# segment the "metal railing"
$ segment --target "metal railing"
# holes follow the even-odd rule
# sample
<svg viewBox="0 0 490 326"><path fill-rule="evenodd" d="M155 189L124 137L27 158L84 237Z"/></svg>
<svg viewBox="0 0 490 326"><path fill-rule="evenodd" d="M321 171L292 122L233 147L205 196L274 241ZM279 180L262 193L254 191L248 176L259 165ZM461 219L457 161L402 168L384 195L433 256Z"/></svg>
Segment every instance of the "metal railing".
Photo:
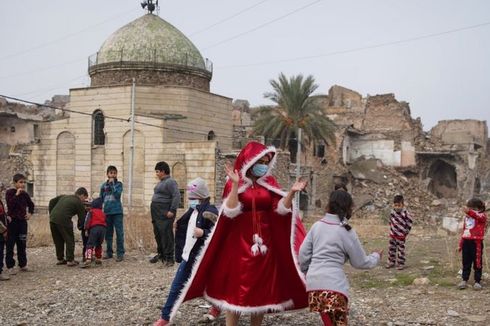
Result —
<svg viewBox="0 0 490 326"><path fill-rule="evenodd" d="M208 59L196 58L196 55L190 55L186 52L184 56L176 57L167 56L167 53L153 49L126 50L122 49L121 50L105 51L102 57L98 52L88 57L88 69L96 65L108 63L127 62L138 62L160 64L167 64L203 69L211 73L213 72L213 63Z"/></svg>

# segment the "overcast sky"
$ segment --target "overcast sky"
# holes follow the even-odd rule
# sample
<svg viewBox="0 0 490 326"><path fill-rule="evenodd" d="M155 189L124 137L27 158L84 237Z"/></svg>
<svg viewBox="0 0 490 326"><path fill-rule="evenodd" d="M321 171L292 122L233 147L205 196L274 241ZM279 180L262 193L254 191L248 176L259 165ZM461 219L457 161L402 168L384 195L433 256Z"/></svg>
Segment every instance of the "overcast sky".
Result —
<svg viewBox="0 0 490 326"><path fill-rule="evenodd" d="M270 90L269 79L276 78L279 73L313 75L319 86L317 93L326 93L332 85L337 84L360 92L363 96L388 93L395 93L397 100L410 102L413 117L421 117L426 131L439 120L468 118L490 120L490 0L474 0L361 0L357 1L305 0L274 0L220 1L216 0L160 1L160 16L185 33L206 58L214 62L214 71L211 92L234 98L247 99L253 105L266 104L263 93ZM69 88L88 86L87 58L96 52L107 37L119 28L145 13L136 0L96 0L60 1L60 0L0 1L0 94L42 102L56 94L68 94Z"/></svg>

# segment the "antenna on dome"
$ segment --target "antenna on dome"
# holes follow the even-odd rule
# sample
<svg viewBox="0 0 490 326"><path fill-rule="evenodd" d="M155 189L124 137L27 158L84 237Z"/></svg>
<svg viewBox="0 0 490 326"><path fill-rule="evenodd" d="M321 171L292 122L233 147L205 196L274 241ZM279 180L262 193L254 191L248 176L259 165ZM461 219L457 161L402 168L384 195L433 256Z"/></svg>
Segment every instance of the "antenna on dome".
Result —
<svg viewBox="0 0 490 326"><path fill-rule="evenodd" d="M156 8L158 12L159 11L158 0L146 0L142 2L141 1L141 6L144 10L146 8L148 11L148 13L153 13L153 10L154 12Z"/></svg>

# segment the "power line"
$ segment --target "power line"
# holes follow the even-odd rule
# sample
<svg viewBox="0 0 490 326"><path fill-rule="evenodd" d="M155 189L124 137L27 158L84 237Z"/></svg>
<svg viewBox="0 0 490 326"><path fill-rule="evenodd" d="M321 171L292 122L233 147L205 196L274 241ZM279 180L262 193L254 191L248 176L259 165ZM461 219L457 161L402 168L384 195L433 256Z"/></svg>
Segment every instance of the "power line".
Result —
<svg viewBox="0 0 490 326"><path fill-rule="evenodd" d="M230 20L254 8L270 0L264 0L257 3L242 10L241 10L234 14L206 27L202 29L189 34L189 36L193 36L199 34L208 30L214 27Z"/></svg>
<svg viewBox="0 0 490 326"><path fill-rule="evenodd" d="M317 0L296 9L284 15L278 17L272 20L268 21L253 28L244 32L238 34L211 45L202 50L206 50L217 46L238 38L245 35L253 32L271 24L294 14L298 12L314 5L324 0Z"/></svg>
<svg viewBox="0 0 490 326"><path fill-rule="evenodd" d="M36 94L35 96L43 94L51 91L57 89L66 87L66 84L78 80L83 77L86 77L86 74L83 74L72 79L65 81L62 83L57 83L54 85L48 87L50 88L39 89L15 95L18 97L20 97L32 94Z"/></svg>
<svg viewBox="0 0 490 326"><path fill-rule="evenodd" d="M13 53L0 57L0 60L8 59L9 58L14 57L25 54L32 51L48 46L58 42L69 38L84 32L93 28L104 24L114 19L118 18L131 12L135 12L135 9L131 9L131 10L120 13L105 20L93 25L91 25L85 28L75 32L67 34L61 37L51 41L44 43Z"/></svg>
<svg viewBox="0 0 490 326"><path fill-rule="evenodd" d="M384 47L406 43L437 37L445 35L459 32L488 26L490 22L484 22L484 23L473 25L445 31L441 32L423 35L400 40L370 45L362 47L355 48L335 51L323 54L291 58L279 60L259 62L255 63L234 65L222 66L216 66L215 69L237 68L246 67L259 66L279 63L283 63L306 60L343 54L358 52L366 50Z"/></svg>
<svg viewBox="0 0 490 326"><path fill-rule="evenodd" d="M46 71L63 66L69 65L83 61L87 60L86 56L85 58L81 58L58 64L33 70L9 75L1 76L0 75L0 79L14 78L26 75L30 75L30 74L39 72Z"/></svg>

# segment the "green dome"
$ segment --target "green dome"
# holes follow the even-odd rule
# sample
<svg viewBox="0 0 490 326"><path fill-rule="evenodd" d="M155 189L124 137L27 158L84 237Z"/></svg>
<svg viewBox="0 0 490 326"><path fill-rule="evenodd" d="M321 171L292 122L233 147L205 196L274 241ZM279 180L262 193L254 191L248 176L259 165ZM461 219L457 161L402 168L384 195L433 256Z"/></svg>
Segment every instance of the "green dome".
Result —
<svg viewBox="0 0 490 326"><path fill-rule="evenodd" d="M101 64L113 62L149 62L161 64L168 64L181 65L195 68L206 69L206 65L199 51L189 39L175 27L156 15L150 14L146 14L121 28L111 35L102 45L97 55L96 64Z"/></svg>

